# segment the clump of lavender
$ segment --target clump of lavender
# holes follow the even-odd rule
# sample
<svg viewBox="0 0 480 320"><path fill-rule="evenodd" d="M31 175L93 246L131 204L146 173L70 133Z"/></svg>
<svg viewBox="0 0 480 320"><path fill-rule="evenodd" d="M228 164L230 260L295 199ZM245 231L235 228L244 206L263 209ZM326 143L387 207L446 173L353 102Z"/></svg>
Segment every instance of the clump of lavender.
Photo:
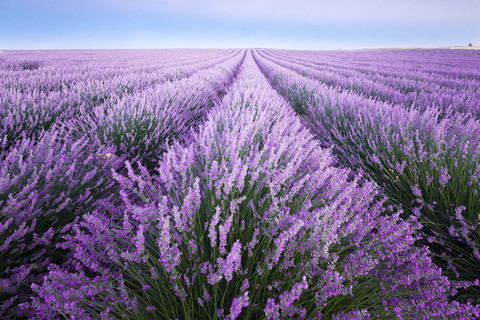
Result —
<svg viewBox="0 0 480 320"><path fill-rule="evenodd" d="M55 129L44 133L40 140L22 139L7 152L0 154L0 256L0 317L11 317L18 315L28 315L29 310L28 306L32 292L30 287L32 283L39 283L47 272L47 268L51 263L62 264L68 260L68 254L56 246L59 239L70 230L84 210L91 210L106 206L114 197L114 193L105 193L105 190L115 190L116 187L110 173L110 169L118 169L123 159L114 155L115 151L85 137L73 141L70 136L60 133Z"/></svg>
<svg viewBox="0 0 480 320"><path fill-rule="evenodd" d="M151 174L139 163L135 171L127 164L127 175L113 174L122 189L126 217L121 223L102 218L101 210L90 214L64 245L78 248L73 259L78 263L75 271L53 269L42 286L36 288L41 298L35 302L40 313L56 312L72 317L84 318L115 317L151 319L170 319L224 318L233 319L328 318L334 316L340 319L354 316L418 318L478 316L477 308L446 301L453 292L449 282L431 262L427 249L412 246L418 239L414 231L421 227L414 218L407 221L400 218L398 213L382 218L383 204L375 184L353 176L351 170L336 168L329 150L322 149L284 101L270 88L249 54L238 78L219 106L213 110L187 146L174 144L163 157L155 174ZM108 277L109 264L115 271Z"/></svg>

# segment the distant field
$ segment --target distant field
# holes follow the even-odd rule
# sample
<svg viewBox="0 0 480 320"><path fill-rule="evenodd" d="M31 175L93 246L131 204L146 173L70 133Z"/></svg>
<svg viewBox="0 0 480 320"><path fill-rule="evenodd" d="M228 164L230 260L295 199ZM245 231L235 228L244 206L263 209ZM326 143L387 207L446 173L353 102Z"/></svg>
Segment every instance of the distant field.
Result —
<svg viewBox="0 0 480 320"><path fill-rule="evenodd" d="M476 50L480 50L480 46L452 46L454 47L450 47L450 49L463 49Z"/></svg>
<svg viewBox="0 0 480 320"><path fill-rule="evenodd" d="M479 46L430 49L405 49L314 51L259 49L214 49L0 51L0 319L474 319L480 317L480 55L474 50Z"/></svg>

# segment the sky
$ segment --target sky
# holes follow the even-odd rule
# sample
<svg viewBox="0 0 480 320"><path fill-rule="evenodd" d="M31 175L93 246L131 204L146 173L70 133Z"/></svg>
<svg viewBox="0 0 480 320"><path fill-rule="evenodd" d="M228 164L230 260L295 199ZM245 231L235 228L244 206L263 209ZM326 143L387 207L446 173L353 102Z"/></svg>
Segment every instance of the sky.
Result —
<svg viewBox="0 0 480 320"><path fill-rule="evenodd" d="M222 0L18 0L0 0L0 50L31 49L101 49L158 48L272 48L320 50L325 49L343 49L452 46L472 44L480 46L480 0L278 0Z"/></svg>

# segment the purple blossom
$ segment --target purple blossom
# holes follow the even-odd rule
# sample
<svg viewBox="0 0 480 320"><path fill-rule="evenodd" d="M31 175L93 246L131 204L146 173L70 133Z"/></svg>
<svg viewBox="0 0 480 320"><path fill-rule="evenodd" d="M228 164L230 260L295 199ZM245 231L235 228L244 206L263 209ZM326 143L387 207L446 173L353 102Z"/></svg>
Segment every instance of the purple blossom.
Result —
<svg viewBox="0 0 480 320"><path fill-rule="evenodd" d="M217 258L217 264L219 269L218 273L224 277L227 282L232 280L233 273L238 271L241 266L241 250L242 246L238 239L233 245L231 250L227 255L226 259Z"/></svg>
<svg viewBox="0 0 480 320"><path fill-rule="evenodd" d="M448 182L449 181L451 177L449 174L448 168L442 167L440 168L440 172L439 183L443 186L441 187L445 187Z"/></svg>
<svg viewBox="0 0 480 320"><path fill-rule="evenodd" d="M290 308L293 302L294 301L299 299L302 292L303 291L308 289L308 286L305 275L302 280L302 282L296 283L295 283L290 291L285 292L280 295L280 309L285 312L286 311Z"/></svg>
<svg viewBox="0 0 480 320"><path fill-rule="evenodd" d="M419 188L418 184L414 184L416 185L411 186L411 190L413 194L417 197L421 197L422 195L422 193L420 189Z"/></svg>
<svg viewBox="0 0 480 320"><path fill-rule="evenodd" d="M233 219L233 215L229 215L226 219L224 223L224 224L219 226L220 231L219 238L219 250L222 255L226 254L226 248L225 250L226 245L227 237L231 227Z"/></svg>
<svg viewBox="0 0 480 320"><path fill-rule="evenodd" d="M269 319L275 320L280 318L280 314L279 309L280 311L280 306L275 303L275 299L271 298L269 298L267 302L267 304L264 310L265 316Z"/></svg>
<svg viewBox="0 0 480 320"><path fill-rule="evenodd" d="M221 211L219 206L217 206L215 210L215 214L214 214L210 223L209 229L209 236L212 248L215 248L216 246L217 237L216 226L218 223L220 219L220 215Z"/></svg>
<svg viewBox="0 0 480 320"><path fill-rule="evenodd" d="M247 291L243 293L243 295L237 298L234 298L231 306L229 312L230 312L228 317L232 320L237 319L237 318L240 314L243 308L247 308L249 304L249 300L248 291Z"/></svg>
<svg viewBox="0 0 480 320"><path fill-rule="evenodd" d="M246 291L250 286L249 283L248 279L245 279L243 282L241 287L240 290L242 292Z"/></svg>

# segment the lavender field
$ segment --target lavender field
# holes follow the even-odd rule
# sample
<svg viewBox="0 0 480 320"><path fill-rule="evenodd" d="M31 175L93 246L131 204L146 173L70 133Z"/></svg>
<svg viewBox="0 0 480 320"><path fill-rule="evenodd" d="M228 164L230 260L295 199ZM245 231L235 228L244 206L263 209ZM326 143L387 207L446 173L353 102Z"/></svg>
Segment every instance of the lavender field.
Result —
<svg viewBox="0 0 480 320"><path fill-rule="evenodd" d="M480 319L480 77L480 50L421 49L385 50L307 51L260 49L167 49L159 50L96 50L0 51L0 319Z"/></svg>

